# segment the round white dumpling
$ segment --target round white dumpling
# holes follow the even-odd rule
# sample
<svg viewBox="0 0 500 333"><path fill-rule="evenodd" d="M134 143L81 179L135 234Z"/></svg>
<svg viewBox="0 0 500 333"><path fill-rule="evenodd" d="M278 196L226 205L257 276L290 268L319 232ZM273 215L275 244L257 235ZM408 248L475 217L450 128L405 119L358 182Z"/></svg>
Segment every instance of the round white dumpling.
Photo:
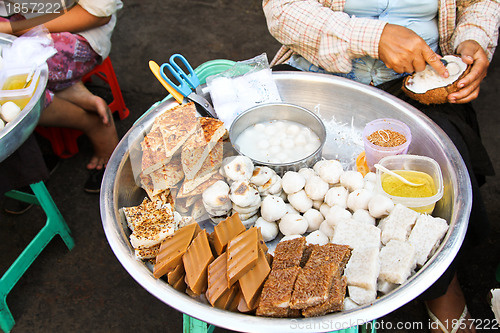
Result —
<svg viewBox="0 0 500 333"><path fill-rule="evenodd" d="M260 227L260 229L264 242L267 242L272 240L275 239L278 234L279 230L277 223L273 222L266 221L264 218L260 217L255 221L254 227Z"/></svg>
<svg viewBox="0 0 500 333"><path fill-rule="evenodd" d="M244 225L246 229L248 229L254 225L256 221L259 217L259 215L257 214L255 214L250 217L246 219L241 219L242 224Z"/></svg>
<svg viewBox="0 0 500 333"><path fill-rule="evenodd" d="M225 176L230 179L234 181L239 180L249 180L252 176L254 167L253 163L249 157L241 155L237 155L239 156L234 156L227 159L224 159L225 163L223 166Z"/></svg>
<svg viewBox="0 0 500 333"><path fill-rule="evenodd" d="M8 101L2 105L0 113L2 119L7 123L12 121L20 114L21 110L19 106L13 102L12 101Z"/></svg>
<svg viewBox="0 0 500 333"><path fill-rule="evenodd" d="M257 186L261 186L265 184L270 180L272 176L276 174L275 171L268 167L262 166L258 166L254 168L250 182L255 185Z"/></svg>
<svg viewBox="0 0 500 333"><path fill-rule="evenodd" d="M340 184L346 188L347 188L349 192L355 191L355 190L363 188L365 183L363 176L360 172L356 171L349 170L344 172L340 175Z"/></svg>
<svg viewBox="0 0 500 333"><path fill-rule="evenodd" d="M302 175L306 180L310 177L316 175L316 172L311 168L302 168L300 169L299 169L298 173Z"/></svg>
<svg viewBox="0 0 500 333"><path fill-rule="evenodd" d="M297 172L293 171L288 171L283 175L282 180L282 187L284 192L288 194L295 193L303 189L306 183L306 178L305 180L304 176Z"/></svg>
<svg viewBox="0 0 500 333"><path fill-rule="evenodd" d="M318 175L326 182L330 184L336 184L340 181L340 176L343 172L343 168L341 163L336 160L321 160L316 162L313 168L317 175Z"/></svg>
<svg viewBox="0 0 500 333"><path fill-rule="evenodd" d="M311 208L304 213L303 216L307 221L308 223L308 227L307 232L310 232L318 230L320 225L324 220L324 218L320 211L317 210L313 208Z"/></svg>
<svg viewBox="0 0 500 333"><path fill-rule="evenodd" d="M347 207L347 200L349 193L347 189L345 187L341 186L335 186L331 188L330 188L325 195L324 202L330 206L332 207L336 205L345 208Z"/></svg>
<svg viewBox="0 0 500 333"><path fill-rule="evenodd" d="M373 192L370 191L366 189L361 188L350 193L348 197L347 203L347 207L353 212L359 209L363 209L368 210L368 206L369 202L373 195Z"/></svg>
<svg viewBox="0 0 500 333"><path fill-rule="evenodd" d="M326 217L326 216L331 208L328 204L324 203L320 206L319 210L324 217Z"/></svg>
<svg viewBox="0 0 500 333"><path fill-rule="evenodd" d="M346 219L351 219L352 215L348 210L340 206L332 206L325 217L325 219L331 226L335 226L339 221Z"/></svg>
<svg viewBox="0 0 500 333"><path fill-rule="evenodd" d="M294 124L289 124L286 129L285 132L287 135L294 136L300 133L300 127L298 125Z"/></svg>
<svg viewBox="0 0 500 333"><path fill-rule="evenodd" d="M230 191L229 196L232 202L239 206L244 207L252 206L257 204L260 200L260 196L258 191L252 186L250 184L247 180L240 180L232 183L230 187Z"/></svg>
<svg viewBox="0 0 500 333"><path fill-rule="evenodd" d="M291 204L287 203L286 204L287 213L292 213L299 214L300 212L295 209Z"/></svg>
<svg viewBox="0 0 500 333"><path fill-rule="evenodd" d="M325 245L326 244L329 242L329 237L325 234L319 230L316 230L308 235L307 237L306 235L306 243L309 244Z"/></svg>
<svg viewBox="0 0 500 333"><path fill-rule="evenodd" d="M308 227L308 222L299 214L285 214L281 219L279 223L279 229L283 235L299 235L305 233Z"/></svg>
<svg viewBox="0 0 500 333"><path fill-rule="evenodd" d="M1 118L0 121L0 130L4 128L5 126L5 124L3 120Z"/></svg>
<svg viewBox="0 0 500 333"><path fill-rule="evenodd" d="M372 172L368 172L364 177L365 182L371 182L375 183L376 181L376 173Z"/></svg>
<svg viewBox="0 0 500 333"><path fill-rule="evenodd" d="M274 195L268 195L263 199L261 206L261 216L266 220L270 222L276 221L282 218L286 213L287 215L287 210L285 202L279 197Z"/></svg>
<svg viewBox="0 0 500 333"><path fill-rule="evenodd" d="M219 216L227 214L231 210L232 204L229 195L230 187L223 181L219 180L207 188L202 194L202 201L207 212L211 215Z"/></svg>
<svg viewBox="0 0 500 333"><path fill-rule="evenodd" d="M320 231L328 237L330 238L333 236L334 232L334 230L332 226L325 220L320 224L319 231Z"/></svg>
<svg viewBox="0 0 500 333"><path fill-rule="evenodd" d="M352 215L353 220L367 224L371 225L375 225L376 220L375 219L369 212L368 210L361 209L357 209Z"/></svg>
<svg viewBox="0 0 500 333"><path fill-rule="evenodd" d="M287 241L290 240L302 237L304 236L300 235L296 234L298 235L288 235L281 238L279 242Z"/></svg>
<svg viewBox="0 0 500 333"><path fill-rule="evenodd" d="M375 194L370 200L368 205L368 209L371 216L375 218L380 218L386 216L393 210L394 206L394 202L388 197L382 194Z"/></svg>
<svg viewBox="0 0 500 333"><path fill-rule="evenodd" d="M307 195L307 196L313 200L322 200L329 189L329 184L322 179L322 178L318 176L314 176L307 179L306 183L305 188L304 188Z"/></svg>
<svg viewBox="0 0 500 333"><path fill-rule="evenodd" d="M292 194L288 194L288 200L291 205L297 210L302 213L306 212L308 209L312 208L313 202L311 198L309 198L304 190L301 190L297 192Z"/></svg>

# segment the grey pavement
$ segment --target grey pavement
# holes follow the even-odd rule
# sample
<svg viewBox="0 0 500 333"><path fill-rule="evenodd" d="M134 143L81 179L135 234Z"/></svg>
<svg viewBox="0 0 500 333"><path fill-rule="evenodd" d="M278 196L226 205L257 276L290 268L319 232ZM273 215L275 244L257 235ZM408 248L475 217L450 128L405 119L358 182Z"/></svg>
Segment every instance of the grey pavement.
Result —
<svg viewBox="0 0 500 333"><path fill-rule="evenodd" d="M89 141L82 137L79 141L80 153L71 158L64 160L46 184L71 229L76 245L70 253L59 238L54 239L35 261L8 296L7 301L16 321L13 332L182 332L182 314L151 295L136 282L119 263L108 245L102 226L99 208L99 196L84 193L82 188L87 176L85 164L92 154ZM280 46L268 33L260 0L125 0L124 8L118 13L118 24L113 37L112 61L127 105L131 113L129 118L116 122L120 137L124 135L136 120L156 102L164 98L167 93L148 69L148 61L165 62L171 54L182 53L194 67L213 59L245 60L266 52L271 59ZM500 262L499 225L500 207L500 176L489 178L482 190L491 222L489 237L479 246L469 253L460 267L459 275L472 316L484 321L494 319L486 298L489 289L498 287L495 277L495 268ZM500 64L497 56L490 67L489 75L483 83L480 96L475 103L479 116L483 139L497 169L500 165L499 97L500 75ZM2 274L44 223L44 215L39 207L35 207L22 216L11 216L0 212L0 272ZM421 322L426 326L428 319L421 302L413 301L378 321L393 327L379 332L418 332L408 323ZM109 89L96 83L91 89L109 99ZM39 137L41 147L47 150L48 144ZM228 332L219 327L214 332ZM396 330L396 325L407 326Z"/></svg>

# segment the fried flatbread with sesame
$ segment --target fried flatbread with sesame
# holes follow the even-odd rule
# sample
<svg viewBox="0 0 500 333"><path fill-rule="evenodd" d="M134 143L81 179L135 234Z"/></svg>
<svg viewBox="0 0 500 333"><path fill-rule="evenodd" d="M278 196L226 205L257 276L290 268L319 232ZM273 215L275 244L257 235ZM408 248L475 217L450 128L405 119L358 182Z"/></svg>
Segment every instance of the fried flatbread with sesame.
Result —
<svg viewBox="0 0 500 333"><path fill-rule="evenodd" d="M170 188L180 182L184 178L184 174L180 159L175 157L167 164L162 166L149 174L154 189L153 193L159 193L165 190Z"/></svg>
<svg viewBox="0 0 500 333"><path fill-rule="evenodd" d="M169 162L172 156L167 155L165 151L163 139L160 128L157 124L153 124L153 126L147 135L146 135L141 143L142 153L142 165L141 163L142 174L148 174L159 168Z"/></svg>
<svg viewBox="0 0 500 333"><path fill-rule="evenodd" d="M200 129L190 137L183 146L181 156L183 168L187 179L193 179L197 177L197 173L202 169L210 152L224 135L226 130L222 121L213 118L201 117L197 119L200 125Z"/></svg>

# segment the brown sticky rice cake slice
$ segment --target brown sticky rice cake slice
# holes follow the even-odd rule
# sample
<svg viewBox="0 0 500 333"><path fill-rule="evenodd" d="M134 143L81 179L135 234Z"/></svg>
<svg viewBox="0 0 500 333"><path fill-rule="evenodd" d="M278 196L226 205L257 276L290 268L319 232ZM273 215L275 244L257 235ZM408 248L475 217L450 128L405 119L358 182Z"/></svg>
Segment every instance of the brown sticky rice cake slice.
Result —
<svg viewBox="0 0 500 333"><path fill-rule="evenodd" d="M276 245L274 252L274 257L272 265L273 270L299 266L301 262L304 250L306 245L306 241L305 237L299 237L294 239L280 242Z"/></svg>
<svg viewBox="0 0 500 333"><path fill-rule="evenodd" d="M282 269L272 269L267 279L264 284L256 314L257 316L276 317L288 317L290 309L289 305L296 279L302 268L295 266Z"/></svg>
<svg viewBox="0 0 500 333"><path fill-rule="evenodd" d="M305 317L311 317L320 316L324 315L328 313L335 312L343 310L344 299L346 293L347 283L345 278L338 275L336 275L334 279L331 287L329 293L328 298L325 302L318 305L306 308L302 310L302 315Z"/></svg>

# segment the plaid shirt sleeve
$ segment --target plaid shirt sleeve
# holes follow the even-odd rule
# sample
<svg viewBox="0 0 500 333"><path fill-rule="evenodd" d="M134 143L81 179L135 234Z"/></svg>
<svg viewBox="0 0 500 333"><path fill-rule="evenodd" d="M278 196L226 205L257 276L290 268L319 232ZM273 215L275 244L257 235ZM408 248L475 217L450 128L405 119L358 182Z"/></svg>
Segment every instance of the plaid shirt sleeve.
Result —
<svg viewBox="0 0 500 333"><path fill-rule="evenodd" d="M470 40L477 41L483 48L486 52L490 61L497 45L499 24L500 22L500 5L499 1L488 0L486 1L457 1L457 5L461 2L470 3L463 6L458 6L459 10L457 14L457 24L451 38L450 43L453 52L463 41Z"/></svg>
<svg viewBox="0 0 500 333"><path fill-rule="evenodd" d="M333 9L332 1L325 0L321 3L317 0L263 0L263 7L270 33L280 42L284 45L275 57L271 65L285 62L293 53L298 53L312 63L332 72L341 72L346 73L351 70L351 59L368 55L374 58L378 58L378 48L379 40L386 22L370 19L351 17L340 9Z"/></svg>

